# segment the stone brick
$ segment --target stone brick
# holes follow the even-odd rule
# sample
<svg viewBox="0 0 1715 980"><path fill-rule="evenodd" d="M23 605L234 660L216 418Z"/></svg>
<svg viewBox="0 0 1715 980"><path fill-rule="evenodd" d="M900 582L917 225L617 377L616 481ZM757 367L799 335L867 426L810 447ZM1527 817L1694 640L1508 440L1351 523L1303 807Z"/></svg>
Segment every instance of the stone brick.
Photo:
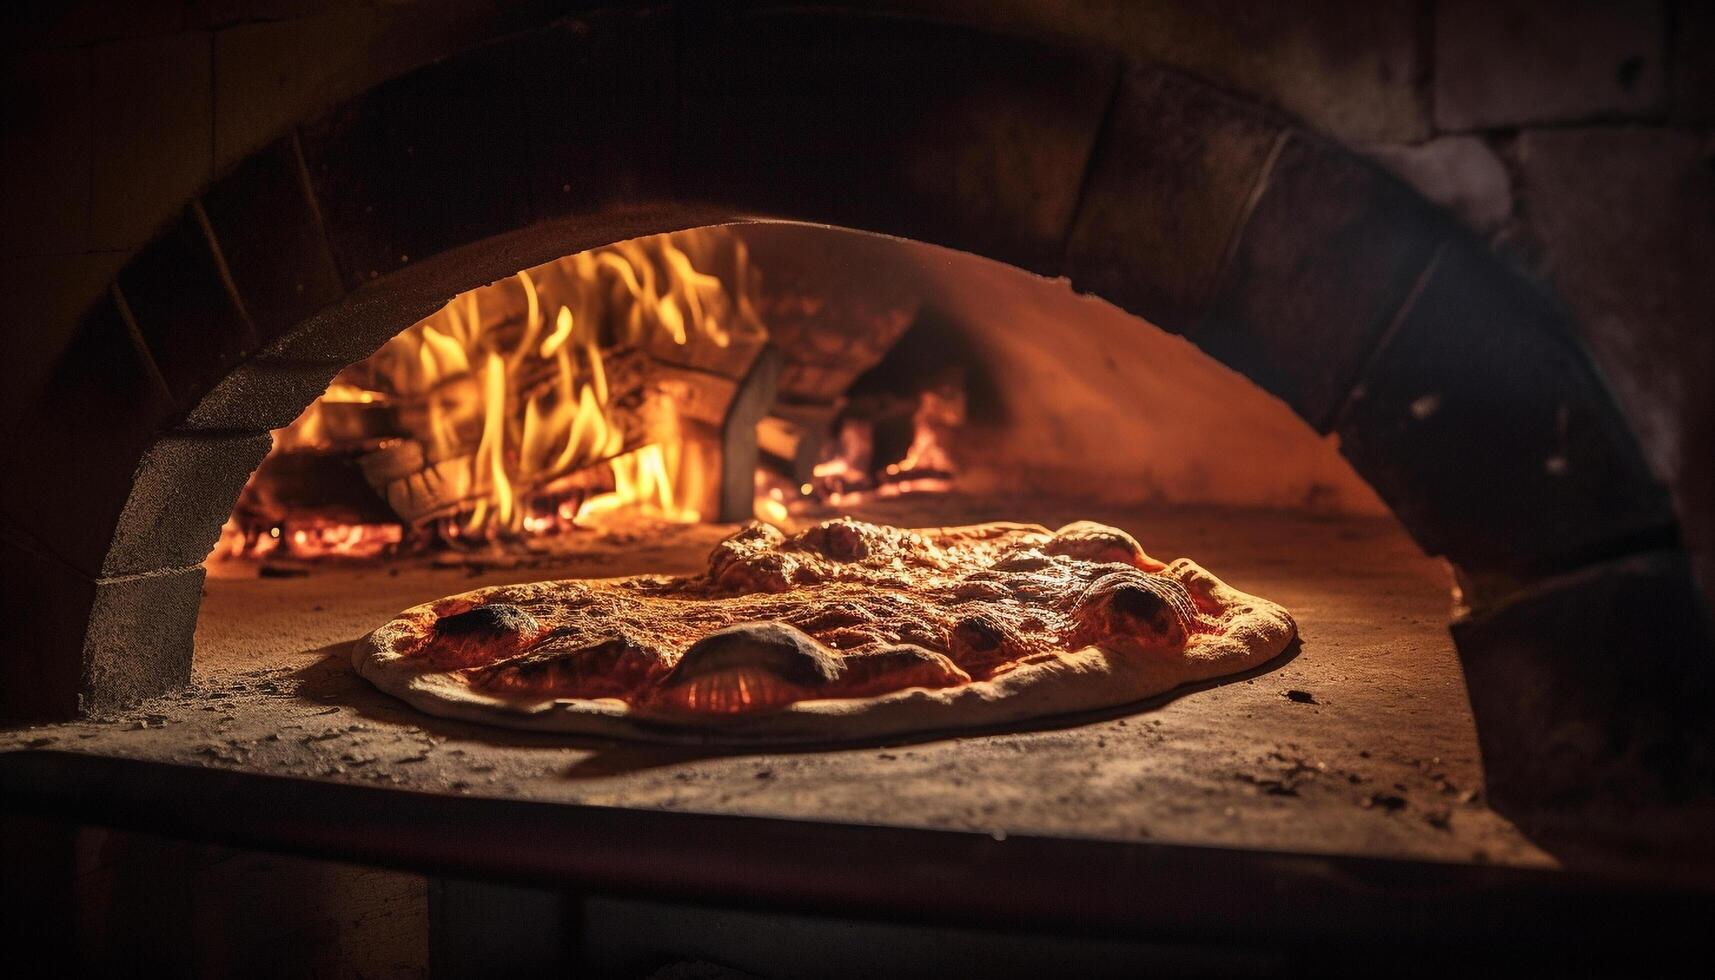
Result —
<svg viewBox="0 0 1715 980"><path fill-rule="evenodd" d="M1660 110L1664 96L1665 34L1660 0L1571 0L1550 4L1526 0L1440 0L1435 7L1435 117L1438 128L1456 131L1645 114Z"/></svg>
<svg viewBox="0 0 1715 980"><path fill-rule="evenodd" d="M1523 209L1533 246L1542 254L1548 277L1571 308L1579 331L1619 398L1659 474L1673 480L1683 461L1681 446L1692 390L1708 383L1707 363L1694 355L1708 348L1709 326L1715 311L1715 279L1709 275L1709 257L1715 254L1715 177L1704 141L1695 133L1627 127L1534 131L1521 134L1517 147Z"/></svg>
<svg viewBox="0 0 1715 980"><path fill-rule="evenodd" d="M137 462L177 409L157 371L126 323L111 294L87 313L24 420L0 469L0 525L12 528L16 540L26 540L92 578L99 572L116 521L130 488Z"/></svg>
<svg viewBox="0 0 1715 980"><path fill-rule="evenodd" d="M1414 145L1374 145L1363 148L1364 152L1384 168L1411 186L1430 201L1448 210L1473 232L1486 236L1498 231L1512 217L1514 204L1511 180L1501 159L1483 139L1470 136L1449 136Z"/></svg>
<svg viewBox="0 0 1715 980"><path fill-rule="evenodd" d="M181 434L168 435L156 443L141 458L100 571L106 577L132 575L197 564L206 558L243 485L272 446L268 433L221 436Z"/></svg>
<svg viewBox="0 0 1715 980"><path fill-rule="evenodd" d="M198 209L193 208L180 216L164 233L135 255L118 274L117 284L131 316L172 394L182 404L188 404L226 373L247 352L258 347L259 338L241 306L235 301Z"/></svg>
<svg viewBox="0 0 1715 980"><path fill-rule="evenodd" d="M146 575L98 581L83 641L83 675L79 697L79 712L92 715L114 710L139 700L183 687L189 683L195 628L206 570L199 566Z"/></svg>
<svg viewBox="0 0 1715 980"><path fill-rule="evenodd" d="M1430 133L1426 107L1417 90L1422 5L1415 0L1376 0L1372 2L1260 3L1249 0L1116 0L1112 2L1045 3L1040 0L871 0L870 5L948 18L1114 51L1136 60L1180 68L1236 92L1248 93L1305 120L1313 128L1349 142L1417 141Z"/></svg>
<svg viewBox="0 0 1715 980"><path fill-rule="evenodd" d="M1636 548L1640 543L1670 537L1674 519L1663 487L1652 478L1634 440L1557 308L1478 244L1458 241L1447 244L1418 294L1369 364L1338 429L1342 451L1389 505L1425 550L1446 556L1472 573L1499 570L1536 574Z"/></svg>
<svg viewBox="0 0 1715 980"><path fill-rule="evenodd" d="M93 49L94 151L91 241L96 248L123 249L141 245L212 176L210 38L205 32L113 42Z"/></svg>
<svg viewBox="0 0 1715 980"><path fill-rule="evenodd" d="M439 309L457 289L445 288L428 297L394 295L390 281L352 290L343 301L311 317L261 352L253 363L259 366L267 364L318 364L338 369L365 359L395 334ZM218 406L227 393L216 389L207 396Z"/></svg>
<svg viewBox="0 0 1715 980"><path fill-rule="evenodd" d="M939 24L799 11L687 24L681 80L686 87L680 175L686 195L747 212L839 224L972 251L1037 272L1056 274L1090 151L1117 81L1117 64L1105 57Z"/></svg>
<svg viewBox="0 0 1715 980"><path fill-rule="evenodd" d="M354 287L445 250L523 226L531 220L528 153L533 121L528 111L541 80L527 78L514 60L513 43L501 42L416 71L372 89L301 129L302 148L336 261L347 287Z"/></svg>
<svg viewBox="0 0 1715 980"><path fill-rule="evenodd" d="M202 198L202 206L234 286L262 344L279 337L314 312L338 300L344 292L323 232L294 137L288 136L253 155L214 185Z"/></svg>
<svg viewBox="0 0 1715 980"><path fill-rule="evenodd" d="M237 366L216 384L191 411L179 428L188 431L264 431L284 427L294 420L313 400L322 394L343 365L316 361L308 362L254 358Z"/></svg>
<svg viewBox="0 0 1715 980"><path fill-rule="evenodd" d="M20 56L8 66L0 92L0 131L6 134L0 145L0 213L6 216L0 227L0 254L13 255L80 252L87 248L90 216L91 138L90 58L87 50L75 49L35 52Z"/></svg>
<svg viewBox="0 0 1715 980"><path fill-rule="evenodd" d="M374 69L366 63L393 21L371 6L343 6L304 17L244 23L216 32L214 44L215 144L217 167L223 170L287 132L299 120L313 117L326 109L341 89L352 92L385 79L388 75L369 76Z"/></svg>
<svg viewBox="0 0 1715 980"><path fill-rule="evenodd" d="M1327 430L1383 331L1399 311L1451 226L1434 215L1415 194L1343 149L1293 131L1282 144L1218 282L1209 312L1189 336L1202 348L1279 397L1321 432Z"/></svg>
<svg viewBox="0 0 1715 980"><path fill-rule="evenodd" d="M614 12L553 25L534 35L518 53L523 69L545 83L530 110L535 134L530 146L532 190L537 217L585 213L613 202L659 199L671 193L678 113L677 73L662 68L676 60L674 22L668 11L640 12Z"/></svg>
<svg viewBox="0 0 1715 980"><path fill-rule="evenodd" d="M0 28L9 42L41 48L78 46L117 39L179 33L199 26L200 19L195 8L201 4L169 2L139 2L132 0L14 0L0 9Z"/></svg>
<svg viewBox="0 0 1715 980"><path fill-rule="evenodd" d="M555 5L532 2L392 4L332 2L302 16L250 16L209 14L216 25L214 63L216 94L215 138L217 170L223 169L287 132L298 121L319 117L331 106L399 75L486 40L534 27Z"/></svg>
<svg viewBox="0 0 1715 980"><path fill-rule="evenodd" d="M1675 122L1694 125L1715 124L1715 58L1710 57L1715 48L1715 6L1703 0L1677 0L1673 10L1674 35L1673 62L1669 76L1672 81L1670 115Z"/></svg>
<svg viewBox="0 0 1715 980"><path fill-rule="evenodd" d="M1708 369L1715 364L1715 278L1708 273L1709 256L1715 255L1715 170L1709 166L1709 147L1696 133L1629 127L1524 133L1517 152L1527 233L1544 258L1548 276L1573 311L1578 330L1638 436L1657 474L1675 486L1686 543L1699 560L1715 564L1715 496L1698 488L1715 485L1715 462L1709 437L1715 402ZM1715 573L1701 578L1715 607Z"/></svg>
<svg viewBox="0 0 1715 980"><path fill-rule="evenodd" d="M21 427L23 419L71 339L84 313L105 295L125 256L117 252L83 255L16 258L0 263L0 310L6 310L8 324L7 353L7 384L0 386L0 457Z"/></svg>
<svg viewBox="0 0 1715 980"><path fill-rule="evenodd" d="M0 615L9 626L8 649L0 661L0 718L36 720L62 719L76 715L82 672L82 639L94 599L95 583L32 547L6 539L4 530L0 530Z"/></svg>
<svg viewBox="0 0 1715 980"><path fill-rule="evenodd" d="M345 6L339 0L201 0L198 4L209 25L214 27L261 22L287 21L311 17L332 8L340 9Z"/></svg>
<svg viewBox="0 0 1715 980"><path fill-rule="evenodd" d="M1067 250L1066 271L1075 288L1099 295L1175 333L1189 330L1204 313L1222 263L1283 124L1262 111L1176 73L1145 67L1127 75L1093 160Z"/></svg>
<svg viewBox="0 0 1715 980"><path fill-rule="evenodd" d="M0 717L37 720L63 719L82 714L100 714L189 683L194 630L205 572L200 567L119 579L90 579L52 559L0 539L0 613L12 627L11 646L0 662Z"/></svg>
<svg viewBox="0 0 1715 980"><path fill-rule="evenodd" d="M1591 567L1545 584L1496 608L1456 622L1453 629L1470 693L1490 797L1503 809L1572 818L1577 807L1603 808L1613 818L1649 802L1679 803L1715 789L1715 728L1708 707L1715 695L1715 651L1684 557L1676 552L1655 552Z"/></svg>

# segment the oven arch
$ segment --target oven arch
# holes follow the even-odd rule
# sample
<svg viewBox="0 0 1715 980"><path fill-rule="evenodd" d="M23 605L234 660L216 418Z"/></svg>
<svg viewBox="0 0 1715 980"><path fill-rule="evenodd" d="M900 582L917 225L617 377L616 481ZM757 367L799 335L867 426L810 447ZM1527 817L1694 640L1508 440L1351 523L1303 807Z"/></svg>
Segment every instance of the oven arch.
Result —
<svg viewBox="0 0 1715 980"><path fill-rule="evenodd" d="M1674 511L1560 306L1410 190L1283 115L1169 69L966 27L824 11L730 14L647 11L589 15L509 36L380 85L297 127L217 180L116 276L31 411L0 506L26 539L6 550L6 591L39 597L2 668L7 712L52 716L100 710L186 682L204 555L273 428L293 418L333 375L458 292L557 256L638 235L755 217L832 224L960 249L1071 282L1193 342L1284 400L1321 432L1339 432L1344 452L1422 544L1460 569L1466 608L1454 624L1494 796L1526 807L1602 795L1644 779L1652 792L1678 793L1715 769L1704 705L1715 684L1706 617L1679 545Z"/></svg>

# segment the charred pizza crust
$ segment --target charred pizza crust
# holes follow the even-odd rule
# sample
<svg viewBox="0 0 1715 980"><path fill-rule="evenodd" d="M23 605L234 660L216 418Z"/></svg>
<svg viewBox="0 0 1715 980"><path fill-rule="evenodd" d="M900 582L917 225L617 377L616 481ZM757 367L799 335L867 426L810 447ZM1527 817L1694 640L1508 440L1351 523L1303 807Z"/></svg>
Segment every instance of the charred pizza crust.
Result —
<svg viewBox="0 0 1715 980"><path fill-rule="evenodd" d="M1002 725L1124 705L1194 682L1241 672L1281 654L1295 636L1295 623L1283 607L1229 587L1190 560L1156 562L1124 531L1084 521L1059 529L1002 523L909 531L838 518L789 536L765 524L753 524L717 544L703 575L530 583L481 589L411 608L356 643L352 656L357 671L383 690L431 714L507 727L672 742L761 744L824 743Z"/></svg>

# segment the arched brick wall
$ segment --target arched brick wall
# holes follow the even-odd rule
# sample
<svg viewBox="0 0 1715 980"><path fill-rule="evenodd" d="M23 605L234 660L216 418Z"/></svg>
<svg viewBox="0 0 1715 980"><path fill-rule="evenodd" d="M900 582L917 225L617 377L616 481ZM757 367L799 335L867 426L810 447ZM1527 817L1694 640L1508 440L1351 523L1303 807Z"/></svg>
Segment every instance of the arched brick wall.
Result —
<svg viewBox="0 0 1715 980"><path fill-rule="evenodd" d="M805 11L733 15L662 11L585 16L511 36L376 87L265 147L215 182L129 263L86 317L11 449L0 494L4 587L19 629L3 662L7 707L46 715L96 710L185 681L205 555L246 476L267 450L267 430L291 420L338 371L460 291L559 255L640 234L755 216L835 224L957 248L1058 277L1186 337L1283 399L1321 432L1338 432L1346 454L1423 545L1459 567L1469 608L1455 624L1494 793L1541 802L1641 781L1673 791L1711 769L1703 699L1715 688L1705 617L1677 544L1676 516L1559 308L1410 190L1287 118L1175 72L1106 55L923 21Z"/></svg>

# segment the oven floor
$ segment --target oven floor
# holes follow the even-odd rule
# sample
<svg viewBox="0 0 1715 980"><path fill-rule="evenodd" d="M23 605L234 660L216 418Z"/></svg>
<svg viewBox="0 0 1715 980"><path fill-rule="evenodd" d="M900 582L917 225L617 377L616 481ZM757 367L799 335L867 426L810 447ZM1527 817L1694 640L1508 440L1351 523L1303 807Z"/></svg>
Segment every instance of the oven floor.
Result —
<svg viewBox="0 0 1715 980"><path fill-rule="evenodd" d="M427 717L372 689L347 666L348 643L408 605L471 588L517 580L694 570L723 528L673 528L664 537L607 535L585 552L509 568L476 561L463 566L324 567L290 578L235 577L229 568L210 576L198 633L194 687L111 718L0 732L0 750L37 747L453 793L828 821L1528 865L1554 861L1484 803L1476 739L1459 666L1447 632L1448 573L1387 520L1189 508L1111 508L943 497L877 504L859 516L920 527L1000 518L1056 524L1087 517L1127 528L1157 557L1191 556L1230 583L1285 604L1301 624L1302 649L1250 676L1102 718L1031 730L832 750L782 752L685 750L518 733Z"/></svg>

